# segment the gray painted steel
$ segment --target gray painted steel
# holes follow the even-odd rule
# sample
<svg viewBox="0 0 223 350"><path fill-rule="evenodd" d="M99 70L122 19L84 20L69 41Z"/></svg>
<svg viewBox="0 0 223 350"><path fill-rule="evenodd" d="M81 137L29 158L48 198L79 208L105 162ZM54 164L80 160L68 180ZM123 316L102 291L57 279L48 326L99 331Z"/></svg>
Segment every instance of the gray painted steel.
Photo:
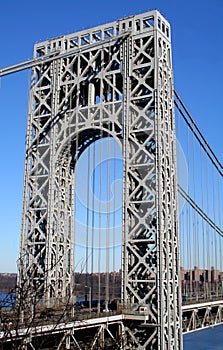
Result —
<svg viewBox="0 0 223 350"><path fill-rule="evenodd" d="M29 281L31 287L42 291L44 298L53 302L54 298L68 298L72 293L73 247L75 238L73 218L74 206L74 167L83 150L98 138L110 136L122 144L124 167L123 192L123 243L122 266L122 301L125 311L138 313L140 308L147 311L147 324L137 321L125 324L126 349L181 349L181 298L179 288L179 259L175 136L173 88L170 29L169 23L156 11L146 13L126 18L101 26L69 35L63 36L35 45L34 58L42 57L43 61L32 68L32 82L27 132L23 211L19 271L21 284L24 280ZM43 60L54 52L58 55L49 60Z"/></svg>

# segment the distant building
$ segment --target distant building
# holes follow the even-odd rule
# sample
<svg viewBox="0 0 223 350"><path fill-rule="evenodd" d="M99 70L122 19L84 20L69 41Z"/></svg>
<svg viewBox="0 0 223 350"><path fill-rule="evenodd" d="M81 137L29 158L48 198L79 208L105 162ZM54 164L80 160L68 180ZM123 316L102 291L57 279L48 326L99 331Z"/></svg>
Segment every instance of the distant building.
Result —
<svg viewBox="0 0 223 350"><path fill-rule="evenodd" d="M194 268L190 270L189 269L185 269L181 266L181 280L183 283L194 282L202 283L205 282L212 283L216 283L222 281L223 281L223 272L214 268L214 266L212 266L210 270L208 269L200 269L196 266L194 266Z"/></svg>

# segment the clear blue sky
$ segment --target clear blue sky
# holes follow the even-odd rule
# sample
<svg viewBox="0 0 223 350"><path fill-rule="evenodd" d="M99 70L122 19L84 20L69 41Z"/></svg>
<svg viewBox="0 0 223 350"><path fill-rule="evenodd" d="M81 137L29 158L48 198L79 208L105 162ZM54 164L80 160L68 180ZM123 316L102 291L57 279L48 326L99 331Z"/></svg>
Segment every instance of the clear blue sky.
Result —
<svg viewBox="0 0 223 350"><path fill-rule="evenodd" d="M40 0L35 2L26 0L16 1L9 0L1 2L0 41L1 52L0 57L0 68L31 58L34 44L52 37L73 32L115 20L122 17L155 9L159 10L169 21L172 27L173 57L175 88L181 96L213 148L222 161L222 147L223 111L222 107L223 95L223 27L222 23L223 13L223 0L198 0L194 1L170 0L145 0L82 1L58 0L50 1ZM0 272L15 272L19 245L22 204L23 177L27 107L28 103L28 81L29 73L26 71L2 78L0 82L0 106L1 126L0 149L1 168L0 175Z"/></svg>

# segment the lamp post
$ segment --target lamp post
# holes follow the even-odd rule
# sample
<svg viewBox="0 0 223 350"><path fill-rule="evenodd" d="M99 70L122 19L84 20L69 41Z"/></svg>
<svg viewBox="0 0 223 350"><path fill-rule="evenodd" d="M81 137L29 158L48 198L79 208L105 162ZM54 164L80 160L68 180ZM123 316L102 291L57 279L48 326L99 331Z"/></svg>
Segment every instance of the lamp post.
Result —
<svg viewBox="0 0 223 350"><path fill-rule="evenodd" d="M90 286L86 286L85 284L85 288L89 288L89 306L90 312L91 314L92 303L91 298L92 300L92 290Z"/></svg>

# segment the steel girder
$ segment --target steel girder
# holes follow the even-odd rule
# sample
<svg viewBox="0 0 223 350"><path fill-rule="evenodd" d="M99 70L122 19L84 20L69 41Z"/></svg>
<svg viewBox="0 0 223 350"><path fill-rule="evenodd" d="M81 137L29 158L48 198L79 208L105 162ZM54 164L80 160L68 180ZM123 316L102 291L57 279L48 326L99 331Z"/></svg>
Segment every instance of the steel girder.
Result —
<svg viewBox="0 0 223 350"><path fill-rule="evenodd" d="M198 330L207 327L212 327L223 322L223 315L222 311L223 307L223 300L216 300L216 301L201 303L194 304L190 304L182 306L182 331L185 333L192 331Z"/></svg>
<svg viewBox="0 0 223 350"><path fill-rule="evenodd" d="M43 63L33 68L27 135L22 226L19 270L20 282L25 280L33 291L37 290L49 300L69 297L72 293L73 245L75 240L73 219L74 203L74 168L79 156L89 144L99 138L107 136L114 137L123 147L123 243L122 266L122 302L126 312L133 312L142 309L149 314L149 327L142 332L137 323L133 326L126 325L126 330L138 344L138 349L181 349L181 342L178 241L175 137L170 30L168 22L156 11L122 19L116 22L70 35L60 37L35 45L34 57L43 57ZM59 50L62 54L50 62L44 62L44 56Z"/></svg>

